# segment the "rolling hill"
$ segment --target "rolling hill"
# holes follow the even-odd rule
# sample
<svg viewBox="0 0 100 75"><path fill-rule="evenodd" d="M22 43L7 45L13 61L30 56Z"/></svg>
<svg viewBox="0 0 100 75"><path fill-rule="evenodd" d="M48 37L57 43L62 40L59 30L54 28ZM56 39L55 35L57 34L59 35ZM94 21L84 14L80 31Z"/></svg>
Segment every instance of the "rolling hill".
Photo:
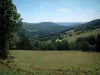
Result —
<svg viewBox="0 0 100 75"><path fill-rule="evenodd" d="M73 27L68 30L68 29L62 31L60 35L61 36L63 36L63 38L68 40L70 42L74 41L79 37L86 37L92 35L96 35L100 33L100 19L95 19L97 20L93 20L84 24L76 26Z"/></svg>
<svg viewBox="0 0 100 75"><path fill-rule="evenodd" d="M84 24L86 22L55 22L55 23L60 25L63 26L74 26Z"/></svg>
<svg viewBox="0 0 100 75"><path fill-rule="evenodd" d="M70 27L66 26L61 26L55 23L51 22L47 22L35 23L28 23L24 22L22 25L22 32L29 37L36 36L45 36L53 34L61 31Z"/></svg>
<svg viewBox="0 0 100 75"><path fill-rule="evenodd" d="M89 22L79 25L74 28L74 30L78 31L83 30L92 30L93 29L100 28L100 19L97 19L93 20Z"/></svg>
<svg viewBox="0 0 100 75"><path fill-rule="evenodd" d="M72 36L65 37L64 39L66 39L70 42L74 42L78 37L86 37L91 35L95 35L100 34L100 28L96 28L98 29L95 29L91 31L87 31L83 33L77 34L79 32L72 32Z"/></svg>
<svg viewBox="0 0 100 75"><path fill-rule="evenodd" d="M75 25L77 23L73 23L75 24L70 26L63 26L59 24L51 22L47 22L35 23L25 23L24 21L22 28L23 30L22 31L26 36L31 37L42 37L40 36L45 37L45 36L48 37L52 37L52 35L58 37L56 36L60 37L58 36L63 36L65 40L66 38L65 36L70 34L72 36L67 36L67 39L70 41L71 39L71 42L74 38L74 40L78 38L76 37L82 36L80 35L85 36L86 35L87 36L93 33L93 35L96 31L96 33L100 33L99 32L100 29L96 29L99 28L100 28L100 19L95 19L97 20L93 20L89 22L87 22L83 24L79 25ZM75 35L80 32L86 32L79 35ZM74 32L69 32L72 31ZM67 22L66 24L68 24ZM71 24L70 22L69 24ZM78 22L77 24L79 24Z"/></svg>

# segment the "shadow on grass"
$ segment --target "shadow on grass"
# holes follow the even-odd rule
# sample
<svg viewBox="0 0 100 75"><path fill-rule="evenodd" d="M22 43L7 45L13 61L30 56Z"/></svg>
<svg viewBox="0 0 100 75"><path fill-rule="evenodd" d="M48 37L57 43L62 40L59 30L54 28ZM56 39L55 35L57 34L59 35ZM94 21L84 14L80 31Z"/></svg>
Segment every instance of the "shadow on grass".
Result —
<svg viewBox="0 0 100 75"><path fill-rule="evenodd" d="M7 59L13 59L18 57L12 56L11 55L7 57L9 58Z"/></svg>

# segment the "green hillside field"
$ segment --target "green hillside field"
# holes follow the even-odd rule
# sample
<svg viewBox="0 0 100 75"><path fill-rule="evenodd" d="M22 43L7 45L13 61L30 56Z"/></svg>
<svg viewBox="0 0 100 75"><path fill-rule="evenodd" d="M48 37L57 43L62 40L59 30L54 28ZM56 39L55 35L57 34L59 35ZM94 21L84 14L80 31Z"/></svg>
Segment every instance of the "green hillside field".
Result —
<svg viewBox="0 0 100 75"><path fill-rule="evenodd" d="M14 51L10 51L10 55L15 57L13 58L15 59L11 59L5 60L0 61L0 73L1 73L0 75L100 75L100 53L93 52L89 52L73 51L27 51L21 50L23 51L15 50Z"/></svg>
<svg viewBox="0 0 100 75"><path fill-rule="evenodd" d="M72 33L74 35L70 36L63 38L66 39L70 42L76 41L75 40L79 37L86 37L92 35L97 35L99 33L100 35L100 28L96 29L93 29L95 30L85 32L80 34L75 35L76 32L72 32Z"/></svg>

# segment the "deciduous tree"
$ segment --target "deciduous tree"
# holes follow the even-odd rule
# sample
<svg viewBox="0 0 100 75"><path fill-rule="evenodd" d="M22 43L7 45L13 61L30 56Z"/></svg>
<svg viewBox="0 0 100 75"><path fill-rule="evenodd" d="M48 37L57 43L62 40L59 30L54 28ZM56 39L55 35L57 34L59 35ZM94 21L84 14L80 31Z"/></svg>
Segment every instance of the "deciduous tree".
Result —
<svg viewBox="0 0 100 75"><path fill-rule="evenodd" d="M13 4L12 0L0 0L0 58L6 59L8 56L9 45L9 41L12 37L11 34L18 30L18 29L21 24L22 18L20 18L20 14L18 13L17 12L16 6Z"/></svg>

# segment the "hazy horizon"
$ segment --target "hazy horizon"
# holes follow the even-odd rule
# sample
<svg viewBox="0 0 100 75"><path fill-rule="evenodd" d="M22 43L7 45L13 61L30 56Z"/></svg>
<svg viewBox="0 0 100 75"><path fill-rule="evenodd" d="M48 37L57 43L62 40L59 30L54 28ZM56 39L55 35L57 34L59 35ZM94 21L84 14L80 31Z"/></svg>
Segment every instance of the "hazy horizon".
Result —
<svg viewBox="0 0 100 75"><path fill-rule="evenodd" d="M54 23L86 23L86 22L52 22ZM47 22L51 22L53 21L43 21L41 22L22 22L25 23L40 23ZM86 21L88 22L90 21Z"/></svg>

